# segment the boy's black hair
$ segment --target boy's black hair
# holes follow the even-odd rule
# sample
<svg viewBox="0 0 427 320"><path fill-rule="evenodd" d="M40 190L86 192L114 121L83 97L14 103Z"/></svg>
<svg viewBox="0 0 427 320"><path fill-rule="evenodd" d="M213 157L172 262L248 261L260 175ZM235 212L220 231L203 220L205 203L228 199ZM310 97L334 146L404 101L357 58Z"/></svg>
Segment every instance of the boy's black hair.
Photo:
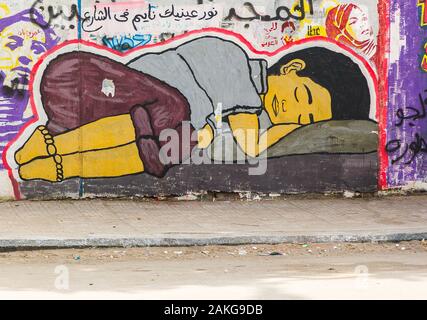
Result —
<svg viewBox="0 0 427 320"><path fill-rule="evenodd" d="M300 77L309 77L315 82L328 90L332 99L332 116L334 120L365 120L369 119L371 100L370 93L367 81L360 68L355 62L344 54L320 47L312 47L288 54L282 58L268 70L268 75L280 75L282 66L295 59L302 59L306 64L305 69L297 72Z"/></svg>

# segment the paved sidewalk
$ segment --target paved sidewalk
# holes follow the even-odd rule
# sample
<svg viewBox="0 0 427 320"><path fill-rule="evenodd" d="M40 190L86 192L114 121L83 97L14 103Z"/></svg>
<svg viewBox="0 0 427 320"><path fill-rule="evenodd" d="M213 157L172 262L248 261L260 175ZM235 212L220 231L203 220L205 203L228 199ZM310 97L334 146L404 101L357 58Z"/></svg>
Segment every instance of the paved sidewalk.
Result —
<svg viewBox="0 0 427 320"><path fill-rule="evenodd" d="M103 200L81 201L33 202L12 202L0 203L0 248L31 247L78 247L188 245L243 244L253 243L258 244L322 242L396 241L427 239L427 195L416 196L361 199L293 199L269 201L163 202L109 201Z"/></svg>

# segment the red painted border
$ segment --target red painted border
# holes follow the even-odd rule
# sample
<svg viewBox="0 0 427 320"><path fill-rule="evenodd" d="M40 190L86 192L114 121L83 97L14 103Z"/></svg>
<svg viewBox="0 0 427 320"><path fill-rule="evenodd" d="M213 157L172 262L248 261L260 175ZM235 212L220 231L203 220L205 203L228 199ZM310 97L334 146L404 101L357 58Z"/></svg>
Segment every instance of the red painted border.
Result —
<svg viewBox="0 0 427 320"><path fill-rule="evenodd" d="M379 148L378 152L379 166L379 171L378 186L379 190L384 190L388 188L387 173L389 165L389 158L386 151L387 135L388 105L388 77L390 48L390 0L380 0L378 6L378 10L380 18L379 25L380 30L378 40L378 55L379 59L378 64L378 70L379 86L380 90L379 95L380 107L378 108L379 130Z"/></svg>
<svg viewBox="0 0 427 320"><path fill-rule="evenodd" d="M31 125L39 121L39 117L35 104L33 92L35 75L43 62L47 57L65 46L72 44L80 44L98 49L99 50L109 52L121 57L127 56L134 52L141 51L146 51L151 48L156 47L163 46L170 43L196 35L200 35L206 33L216 33L233 37L237 40L246 45L249 50L256 54L272 57L294 46L319 41L331 43L339 47L353 56L358 60L362 62L372 79L374 84L374 88L377 98L377 110L379 110L379 90L377 76L369 63L353 50L334 40L324 37L315 37L307 38L290 43L273 52L261 51L254 48L250 42L241 35L231 31L217 28L206 28L189 32L164 42L148 45L141 47L135 48L124 53L118 52L107 47L83 40L70 40L62 43L44 54L37 62L34 66L31 73L29 89L30 93L30 101L33 114L33 119L24 125L14 139L10 141L5 148L2 156L4 165L7 170L13 186L15 198L20 201L21 197L18 183L14 177L11 168L7 162L7 153L10 148L20 137L25 130Z"/></svg>

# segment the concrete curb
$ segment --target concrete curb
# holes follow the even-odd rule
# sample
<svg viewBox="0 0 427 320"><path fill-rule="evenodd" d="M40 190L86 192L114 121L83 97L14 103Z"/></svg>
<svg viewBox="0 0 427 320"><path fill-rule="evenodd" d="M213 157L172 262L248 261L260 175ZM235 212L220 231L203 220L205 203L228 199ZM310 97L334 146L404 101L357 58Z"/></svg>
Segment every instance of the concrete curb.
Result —
<svg viewBox="0 0 427 320"><path fill-rule="evenodd" d="M427 196L414 196L410 197L393 197L385 199L305 199L258 202L237 201L217 202L157 202L105 201L100 200L88 201L22 202L0 204L0 250L58 248L107 247L189 246L300 243L357 242L395 242L427 239Z"/></svg>
<svg viewBox="0 0 427 320"><path fill-rule="evenodd" d="M142 247L197 246L220 245L279 244L324 243L345 242L349 243L384 242L419 241L427 239L427 232L423 233L409 233L369 234L317 235L264 236L238 236L240 235L225 237L206 237L202 238L192 237L183 238L163 237L118 238L98 238L76 239L0 239L0 248L5 249L33 249L56 248L60 249L71 248L100 248L123 247Z"/></svg>

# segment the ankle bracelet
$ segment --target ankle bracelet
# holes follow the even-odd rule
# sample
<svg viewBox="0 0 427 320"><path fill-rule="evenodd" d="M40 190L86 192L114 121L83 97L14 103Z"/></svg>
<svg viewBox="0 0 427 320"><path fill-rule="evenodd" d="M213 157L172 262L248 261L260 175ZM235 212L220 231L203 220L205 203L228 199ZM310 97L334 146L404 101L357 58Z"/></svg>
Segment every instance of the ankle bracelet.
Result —
<svg viewBox="0 0 427 320"><path fill-rule="evenodd" d="M49 133L48 129L44 126L40 126L38 129L42 134L44 138L48 155L52 157L55 163L56 167L57 178L57 182L62 182L64 179L64 175L62 162L63 162L62 156L58 154L57 150L53 136Z"/></svg>

